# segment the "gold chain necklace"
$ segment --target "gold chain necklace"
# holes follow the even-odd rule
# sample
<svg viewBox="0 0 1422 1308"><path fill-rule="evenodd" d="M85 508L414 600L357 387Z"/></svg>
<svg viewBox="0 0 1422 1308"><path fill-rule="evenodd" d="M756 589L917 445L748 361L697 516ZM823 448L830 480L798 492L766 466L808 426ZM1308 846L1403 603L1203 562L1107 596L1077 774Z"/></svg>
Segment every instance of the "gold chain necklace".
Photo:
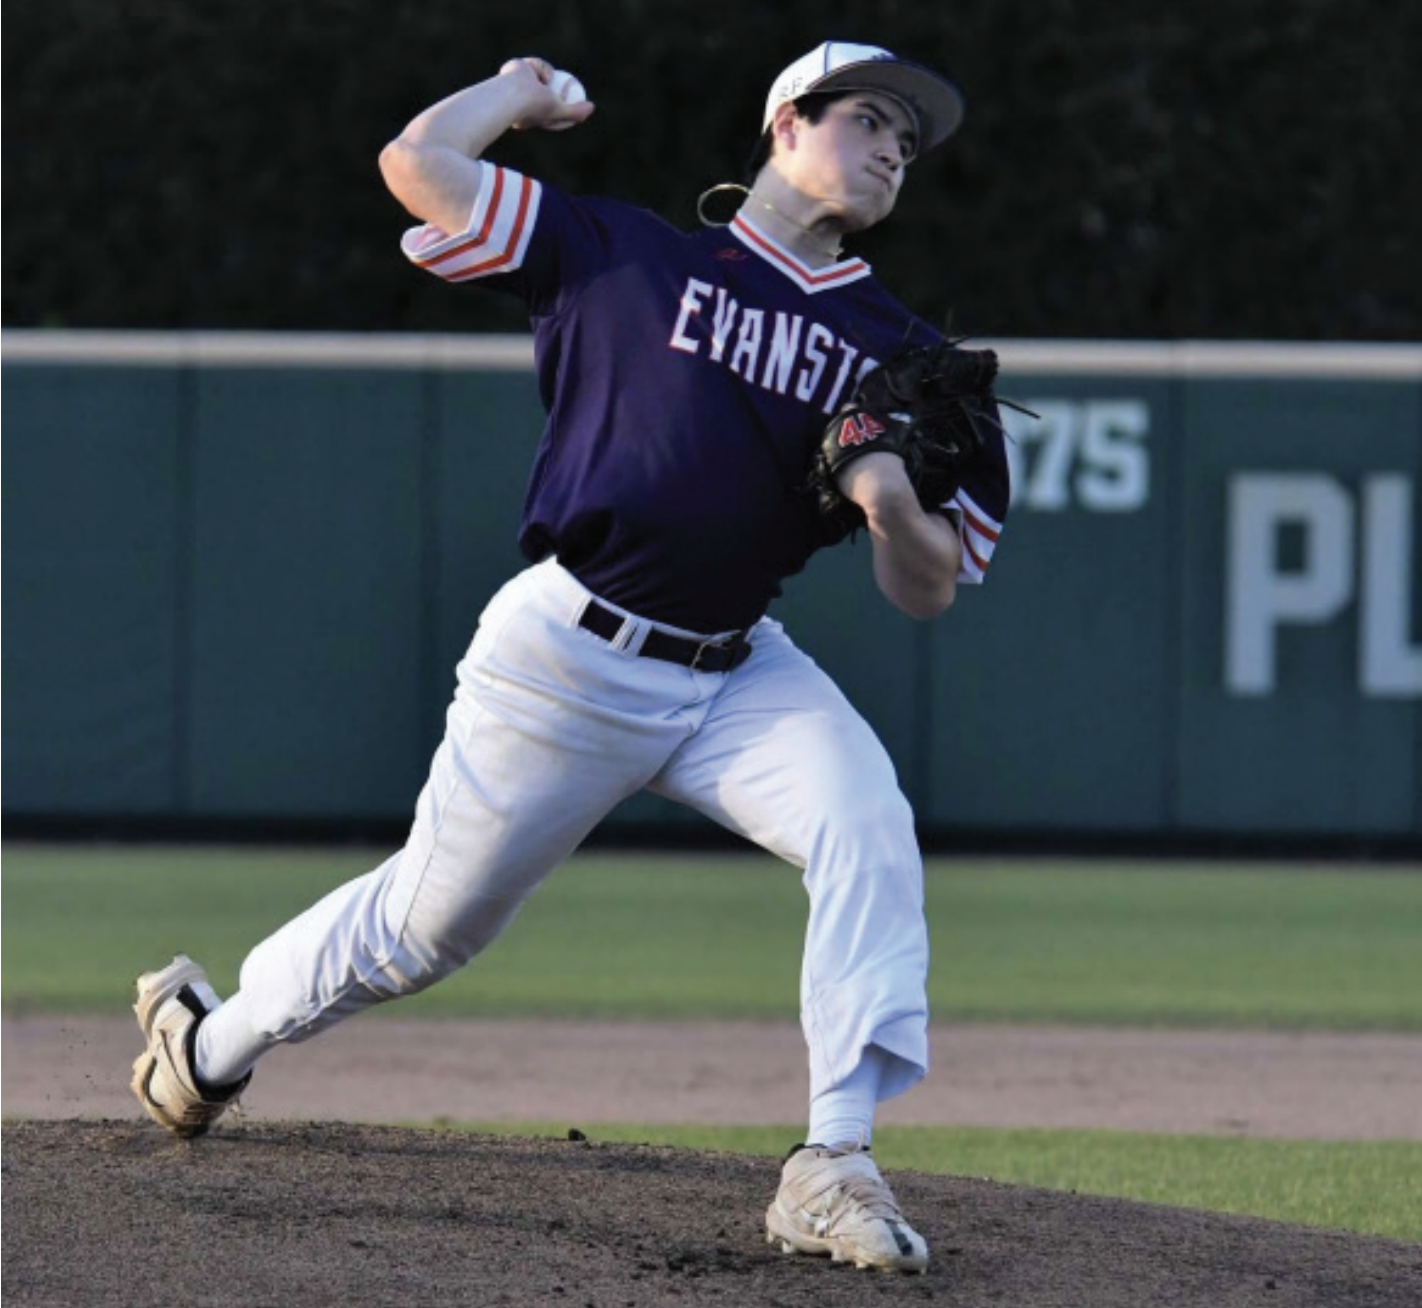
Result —
<svg viewBox="0 0 1422 1308"><path fill-rule="evenodd" d="M810 236L818 238L818 234L811 228L786 215L772 204L743 185L726 183L711 187L699 197L697 205L698 218L706 226L728 226L729 222L719 222L706 217L705 206L708 199L717 193L730 191L742 193L749 199L775 215L783 221ZM819 246L817 252L833 260L838 260L842 253L842 244L836 241L833 247Z"/></svg>

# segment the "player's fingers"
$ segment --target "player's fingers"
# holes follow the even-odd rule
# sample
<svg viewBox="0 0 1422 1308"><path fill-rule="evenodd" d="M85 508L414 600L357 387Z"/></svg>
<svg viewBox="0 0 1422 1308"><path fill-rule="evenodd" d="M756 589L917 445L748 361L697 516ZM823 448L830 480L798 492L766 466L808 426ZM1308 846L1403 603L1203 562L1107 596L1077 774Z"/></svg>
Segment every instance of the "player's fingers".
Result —
<svg viewBox="0 0 1422 1308"><path fill-rule="evenodd" d="M559 109L556 116L543 124L546 129L552 131L560 131L580 125L594 112L595 106L591 101L584 101L579 103L565 106Z"/></svg>
<svg viewBox="0 0 1422 1308"><path fill-rule="evenodd" d="M502 76L517 72L526 67L538 77L539 81L545 84L549 83L555 70L552 64L548 61L539 57L520 57L506 61L499 71Z"/></svg>

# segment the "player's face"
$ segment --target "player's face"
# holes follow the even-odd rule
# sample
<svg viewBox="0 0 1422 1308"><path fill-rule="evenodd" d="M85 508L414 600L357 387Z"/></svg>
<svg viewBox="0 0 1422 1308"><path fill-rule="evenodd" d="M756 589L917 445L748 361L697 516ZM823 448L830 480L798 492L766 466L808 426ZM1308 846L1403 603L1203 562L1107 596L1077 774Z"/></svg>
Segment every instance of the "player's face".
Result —
<svg viewBox="0 0 1422 1308"><path fill-rule="evenodd" d="M917 142L916 124L906 109L892 98L873 92L855 92L831 104L818 124L806 125L805 144L795 181L803 191L833 205L849 230L862 230L882 220L892 211Z"/></svg>

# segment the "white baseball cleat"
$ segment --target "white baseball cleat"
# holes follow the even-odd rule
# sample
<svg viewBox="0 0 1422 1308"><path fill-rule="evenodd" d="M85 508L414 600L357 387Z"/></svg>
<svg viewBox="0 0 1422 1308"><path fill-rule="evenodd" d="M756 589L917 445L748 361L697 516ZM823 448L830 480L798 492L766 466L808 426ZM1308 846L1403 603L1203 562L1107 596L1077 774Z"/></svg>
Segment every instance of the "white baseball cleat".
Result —
<svg viewBox="0 0 1422 1308"><path fill-rule="evenodd" d="M250 1080L250 1073L234 1086L200 1088L193 1066L195 1034L200 1021L221 1005L202 968L181 954L167 968L138 977L135 1009L147 1046L134 1064L131 1087L149 1117L182 1138L201 1136L233 1104Z"/></svg>
<svg viewBox="0 0 1422 1308"><path fill-rule="evenodd" d="M766 1216L767 1243L778 1244L784 1252L823 1255L864 1268L922 1273L927 1270L928 1252L925 1240L907 1223L891 1191L866 1148L830 1148L814 1145L798 1147L786 1160L778 1193Z"/></svg>

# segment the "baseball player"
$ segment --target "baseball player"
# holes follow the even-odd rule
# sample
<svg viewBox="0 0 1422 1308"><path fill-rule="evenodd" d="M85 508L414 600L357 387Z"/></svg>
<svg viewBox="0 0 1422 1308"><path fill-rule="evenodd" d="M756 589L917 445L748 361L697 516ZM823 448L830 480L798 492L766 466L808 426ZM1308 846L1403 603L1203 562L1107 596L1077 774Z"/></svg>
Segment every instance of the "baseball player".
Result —
<svg viewBox="0 0 1422 1308"><path fill-rule="evenodd" d="M519 542L530 563L489 601L457 673L457 690L405 847L378 868L335 891L252 949L225 1004L186 956L139 979L136 1011L148 1046L135 1064L134 1089L150 1116L180 1135L201 1135L247 1085L254 1063L277 1043L301 1041L370 1006L423 990L463 966L501 934L530 894L619 802L644 788L693 808L802 869L809 905L800 994L811 1090L806 1143L789 1154L766 1223L771 1244L869 1267L924 1271L929 1253L875 1166L870 1150L876 1104L909 1089L928 1069L922 865L911 812L884 747L837 687L766 612L784 581L847 529L820 512L805 475L827 424L864 375L905 343L934 344L940 335L898 303L840 242L890 216L911 162L957 129L963 101L945 77L878 48L830 41L789 65L771 87L742 205L728 224L684 232L627 203L573 195L484 158L507 130L576 128L595 111L574 80L539 58L520 58L419 114L380 155L388 189L420 221L402 240L409 261L461 291L478 286L522 299L532 319L538 386L548 414L524 504ZM890 602L917 619L945 612L960 583L982 582L1007 508L1007 471L1000 435L948 504L922 507L899 454L871 450L835 474L866 532L876 583Z"/></svg>

